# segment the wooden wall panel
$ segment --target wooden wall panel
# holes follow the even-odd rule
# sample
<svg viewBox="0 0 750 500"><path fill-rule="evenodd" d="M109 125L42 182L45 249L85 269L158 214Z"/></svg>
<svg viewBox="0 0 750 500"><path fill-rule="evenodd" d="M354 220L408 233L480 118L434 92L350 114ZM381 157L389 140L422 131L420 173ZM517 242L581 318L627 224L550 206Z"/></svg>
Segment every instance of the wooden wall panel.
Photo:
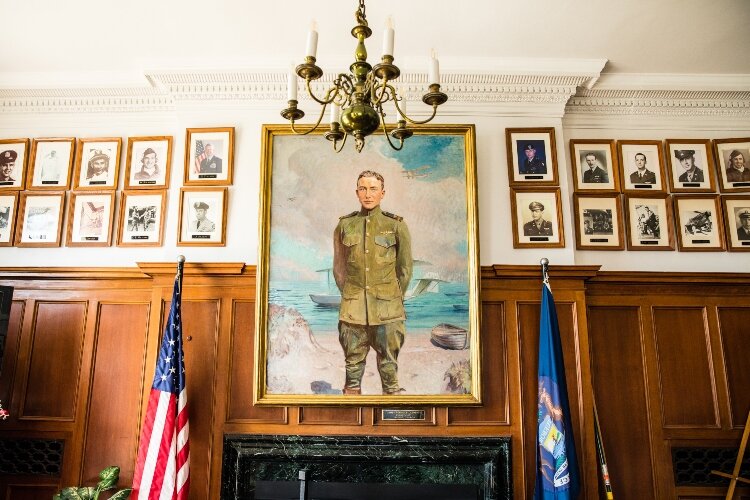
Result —
<svg viewBox="0 0 750 500"><path fill-rule="evenodd" d="M342 426L342 430L346 426L360 426L362 423L362 410L356 407L350 408L305 407L299 409L299 423L304 425L311 424L322 424Z"/></svg>
<svg viewBox="0 0 750 500"><path fill-rule="evenodd" d="M134 464L136 459L142 384L147 383L144 379L144 357L150 309L148 304L100 304L94 359L93 375L81 476L83 481L95 479L102 468L100 464L117 464L121 467L120 478L122 485L132 482Z"/></svg>
<svg viewBox="0 0 750 500"><path fill-rule="evenodd" d="M661 394L663 427L673 427L719 427L718 407L710 352L708 327L705 317L705 308L681 307L653 307L654 335L658 360L659 379Z"/></svg>
<svg viewBox="0 0 750 500"><path fill-rule="evenodd" d="M82 343L86 319L87 304L83 302L36 302L35 315L33 325L31 352L21 418L73 420L75 411L82 351Z"/></svg>
<svg viewBox="0 0 750 500"><path fill-rule="evenodd" d="M191 486L190 497L196 499L209 498L210 456L211 452L210 439L214 423L213 416L216 403L214 399L217 381L215 379L215 364L217 349L216 341L218 336L219 300L188 300L182 299L184 349L190 425L190 454ZM167 319L169 304L165 304L165 312L162 317Z"/></svg>
<svg viewBox="0 0 750 500"><path fill-rule="evenodd" d="M233 313L233 329L232 336L230 384L228 394L227 422L244 421L286 423L287 419L287 412L285 407L265 407L253 405L253 387L255 318L255 301L235 301Z"/></svg>
<svg viewBox="0 0 750 500"><path fill-rule="evenodd" d="M534 303L519 303L517 308L518 312L518 323L520 343L522 392L523 435L524 445L529 448L525 456L525 466L527 471L535 471L535 455L533 446L536 441L538 396L537 392L540 309L540 302ZM574 430L579 428L579 410L576 404L576 396L579 390L577 382L577 359L575 351L575 313L573 304L556 301L556 309L558 317L572 420L572 425ZM574 433L577 455L580 463L583 453L580 433ZM526 491L530 497L534 489L534 473L527 474ZM584 473L581 469L580 474Z"/></svg>
<svg viewBox="0 0 750 500"><path fill-rule="evenodd" d="M748 350L750 343L750 307L725 307L718 310L720 330L730 403L732 426L736 428L743 427L750 408L750 361Z"/></svg>
<svg viewBox="0 0 750 500"><path fill-rule="evenodd" d="M48 500L59 491L56 486L31 484L9 484L6 489L5 496L4 498L8 500Z"/></svg>
<svg viewBox="0 0 750 500"><path fill-rule="evenodd" d="M647 405L644 366L641 345L641 327L638 307L588 307L589 336L591 349L592 379L600 422L603 442L607 456L613 489L618 498L647 499L656 497L652 472L651 446L649 434L649 417Z"/></svg>
<svg viewBox="0 0 750 500"><path fill-rule="evenodd" d="M0 361L0 400L4 401L6 411L10 408L11 402L9 398L13 383L17 360L19 343L21 336L21 328L23 320L23 315L26 303L23 301L13 301L9 318L7 334L5 340L5 346L2 359Z"/></svg>
<svg viewBox="0 0 750 500"><path fill-rule="evenodd" d="M504 303L484 303L482 307L482 336L481 340L482 368L482 406L466 408L448 408L448 424L473 424L480 425L509 424L508 395L508 382L507 333L505 325Z"/></svg>

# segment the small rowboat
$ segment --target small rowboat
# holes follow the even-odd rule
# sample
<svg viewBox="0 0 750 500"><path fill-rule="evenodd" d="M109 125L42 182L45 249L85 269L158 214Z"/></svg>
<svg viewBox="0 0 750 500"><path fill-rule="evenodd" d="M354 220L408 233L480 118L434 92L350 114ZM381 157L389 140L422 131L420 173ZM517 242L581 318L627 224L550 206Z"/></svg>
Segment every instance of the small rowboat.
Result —
<svg viewBox="0 0 750 500"><path fill-rule="evenodd" d="M435 345L444 349L459 350L468 349L469 346L468 333L466 329L447 323L441 323L432 328L431 333L431 342Z"/></svg>

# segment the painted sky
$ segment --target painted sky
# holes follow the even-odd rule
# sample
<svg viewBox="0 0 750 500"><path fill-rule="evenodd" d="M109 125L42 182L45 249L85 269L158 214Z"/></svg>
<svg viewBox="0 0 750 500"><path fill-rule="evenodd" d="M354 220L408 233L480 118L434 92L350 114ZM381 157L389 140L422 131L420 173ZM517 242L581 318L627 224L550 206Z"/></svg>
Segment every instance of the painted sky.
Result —
<svg viewBox="0 0 750 500"><path fill-rule="evenodd" d="M381 204L383 210L402 216L412 235L413 258L433 264L422 268L422 272L432 272L449 281L465 280L468 270L466 181L464 167L465 150L463 135L433 136L416 135L409 139L401 152L392 151L383 137L368 137L363 153L357 153L351 144L347 144L341 153L335 153L329 143L318 136L275 136L272 171L270 281L320 280L321 276L315 271L332 266L332 244L333 232L340 217L360 208L355 192L357 175L364 170L374 170L384 175L386 194Z"/></svg>

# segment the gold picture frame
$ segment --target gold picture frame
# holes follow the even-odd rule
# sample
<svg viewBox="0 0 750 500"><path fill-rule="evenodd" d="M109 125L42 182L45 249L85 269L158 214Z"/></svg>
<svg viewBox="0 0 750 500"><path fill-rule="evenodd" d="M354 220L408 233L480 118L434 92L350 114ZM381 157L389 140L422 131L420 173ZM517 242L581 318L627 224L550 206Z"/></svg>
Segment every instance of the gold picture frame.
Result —
<svg viewBox="0 0 750 500"><path fill-rule="evenodd" d="M170 185L170 180L173 140L173 136L142 136L128 138L127 154L125 176L125 189L167 189Z"/></svg>
<svg viewBox="0 0 750 500"><path fill-rule="evenodd" d="M732 196L721 196L721 200L725 225L725 232L727 245L727 249L731 252L750 252L750 195L736 195Z"/></svg>
<svg viewBox="0 0 750 500"><path fill-rule="evenodd" d="M506 128L506 141L508 176L510 186L525 187L549 185L558 185L558 176L557 153L555 139L555 129L551 127L541 128Z"/></svg>
<svg viewBox="0 0 750 500"><path fill-rule="evenodd" d="M72 137L63 137L59 138L37 138L33 140L31 156L28 170L27 189L32 190L55 190L68 189L71 181L71 175L76 149L76 139Z"/></svg>
<svg viewBox="0 0 750 500"><path fill-rule="evenodd" d="M180 203L177 246L225 246L226 242L227 203L228 189L224 187L213 188L183 187L180 191Z"/></svg>
<svg viewBox="0 0 750 500"><path fill-rule="evenodd" d="M624 249L624 229L622 209L622 195L606 193L590 193L585 194L574 193L574 211L576 235L576 250L609 250L618 251Z"/></svg>
<svg viewBox="0 0 750 500"><path fill-rule="evenodd" d="M29 150L29 138L21 138L19 139L4 139L0 140L0 192L13 191L20 191L25 188Z"/></svg>
<svg viewBox="0 0 750 500"><path fill-rule="evenodd" d="M105 137L101 138L86 138L78 139L76 150L75 171L73 178L73 185L75 190L116 190L118 186L122 141L122 137Z"/></svg>
<svg viewBox="0 0 750 500"><path fill-rule="evenodd" d="M87 192L72 192L70 196L68 214L66 246L72 247L83 246L110 247L112 242L112 233L115 210L115 192L111 191Z"/></svg>
<svg viewBox="0 0 750 500"><path fill-rule="evenodd" d="M639 193L631 195L625 195L624 204L625 223L627 238L627 249L634 251L674 251L675 245L673 214L673 208L671 196L663 193Z"/></svg>
<svg viewBox="0 0 750 500"><path fill-rule="evenodd" d="M726 250L722 209L718 195L710 194L697 194L693 195L674 195L673 198L676 230L678 237L678 249L682 252L720 252Z"/></svg>
<svg viewBox="0 0 750 500"><path fill-rule="evenodd" d="M526 189L514 188L510 189L513 239L513 248L565 248L565 242L560 187L540 187Z"/></svg>
<svg viewBox="0 0 750 500"><path fill-rule="evenodd" d="M653 140L618 140L617 144L620 169L620 181L621 189L625 194L650 193L661 193L666 194L668 181L665 170L662 141Z"/></svg>
<svg viewBox="0 0 750 500"><path fill-rule="evenodd" d="M716 139L713 142L717 163L718 181L721 192L728 193L750 192L750 137L738 138ZM742 173L732 170L733 167L743 167Z"/></svg>
<svg viewBox="0 0 750 500"><path fill-rule="evenodd" d="M62 222L64 213L65 192L48 192L25 192L21 193L19 204L19 217L15 238L15 247L59 247L61 243Z"/></svg>
<svg viewBox="0 0 750 500"><path fill-rule="evenodd" d="M260 192L260 242L258 267L254 383L254 403L261 405L475 405L481 403L480 313L476 184L475 133L473 125L418 126L400 152L393 151L381 134L370 135L361 154L349 147L336 154L320 132L296 136L286 125L263 125ZM389 255L400 255L391 241L411 250L413 275L411 282L387 300L406 310L406 342L397 357L398 384L406 391L387 391L371 350L359 394L348 390L345 395L345 355L337 332L342 294L334 284L329 290L326 279L336 274L334 256L334 229L344 217L362 217L363 224L370 211L360 213L357 191L359 173L372 169L383 175L386 197L376 219L394 228L360 235L362 256L368 238L379 238L384 256L379 265L389 266ZM289 351L280 347L288 335L302 335ZM361 289L362 298L380 296L382 286L371 292ZM378 186L380 182L371 176L366 179ZM349 294L356 288L354 284L344 290ZM354 233L346 240L354 246Z"/></svg>
<svg viewBox="0 0 750 500"><path fill-rule="evenodd" d="M576 192L599 192L620 193L620 174L615 140L605 139L577 139L569 141L571 161Z"/></svg>
<svg viewBox="0 0 750 500"><path fill-rule="evenodd" d="M214 127L212 128L190 128L186 129L184 168L184 185L220 186L233 184L234 144L234 127Z"/></svg>
<svg viewBox="0 0 750 500"><path fill-rule="evenodd" d="M18 200L19 196L17 192L0 192L0 247L13 246L18 208Z"/></svg>
<svg viewBox="0 0 750 500"><path fill-rule="evenodd" d="M132 247L161 246L163 242L163 237L165 225L167 190L126 190L121 193L120 202L117 247Z"/></svg>
<svg viewBox="0 0 750 500"><path fill-rule="evenodd" d="M668 170L671 193L711 193L716 191L714 172L715 168L713 150L709 139L666 139L665 144L665 151L669 159ZM691 171L693 179L690 179Z"/></svg>

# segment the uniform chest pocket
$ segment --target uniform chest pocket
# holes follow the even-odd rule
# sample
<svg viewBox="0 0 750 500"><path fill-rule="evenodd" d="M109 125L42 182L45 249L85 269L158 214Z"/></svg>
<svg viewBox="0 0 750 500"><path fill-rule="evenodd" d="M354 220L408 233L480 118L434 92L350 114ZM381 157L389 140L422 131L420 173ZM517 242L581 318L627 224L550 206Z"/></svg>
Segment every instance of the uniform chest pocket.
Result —
<svg viewBox="0 0 750 500"><path fill-rule="evenodd" d="M362 240L362 235L357 233L351 233L349 234L344 234L342 240L343 245L349 247L360 244Z"/></svg>
<svg viewBox="0 0 750 500"><path fill-rule="evenodd" d="M395 234L389 234L387 235L378 235L374 237L374 243L375 241L377 251L376 256L379 261L386 262L391 262L396 260L396 250L397 240Z"/></svg>

